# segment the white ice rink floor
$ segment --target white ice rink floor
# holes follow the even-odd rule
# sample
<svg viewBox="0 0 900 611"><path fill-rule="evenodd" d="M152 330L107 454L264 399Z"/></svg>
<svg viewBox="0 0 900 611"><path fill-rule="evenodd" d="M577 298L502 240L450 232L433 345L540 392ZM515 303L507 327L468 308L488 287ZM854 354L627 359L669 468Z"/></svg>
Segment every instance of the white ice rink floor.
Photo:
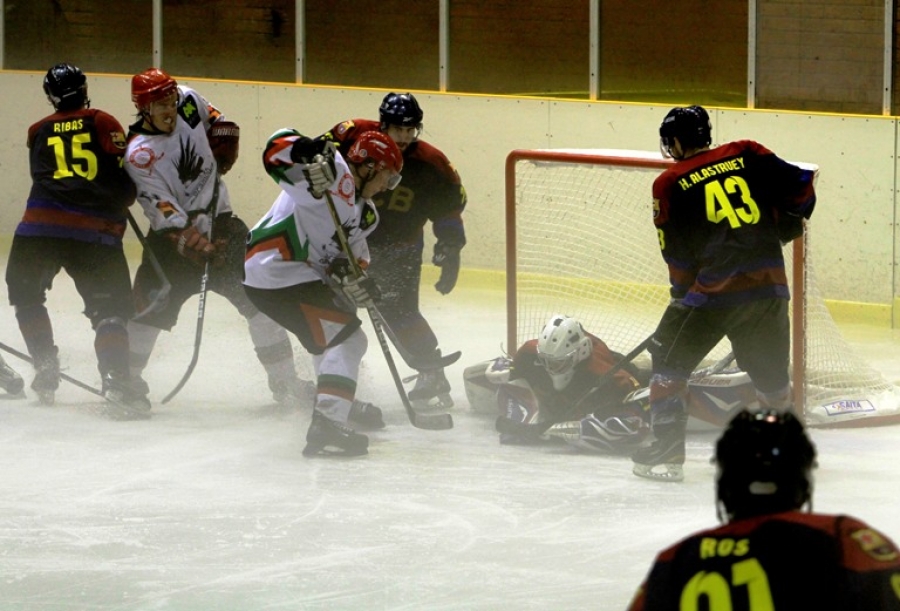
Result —
<svg viewBox="0 0 900 611"><path fill-rule="evenodd" d="M100 403L82 389L63 383L54 408L37 407L33 398L0 402L0 609L11 610L268 610L536 610L625 608L658 550L692 531L715 524L711 433L689 436L685 483L655 483L633 477L628 459L579 454L562 447L499 446L492 419L469 411L461 377L465 366L498 355L505 336L503 293L459 289L446 298L423 288L423 308L447 350L461 349L465 356L447 372L453 387L455 429L442 433L411 428L373 336L362 369L360 395L384 407L388 428L370 435L370 455L355 459L304 459L301 454L310 411L286 411L273 404L241 318L220 297L209 297L200 362L187 386L167 406L158 403L180 378L192 356L197 300L188 301L174 334L162 334L147 374L154 406L152 421L112 422L96 414ZM900 427L811 431L820 453L815 510L857 515L900 542ZM98 385L90 328L70 281L63 273L49 298L65 373ZM856 326L847 337L893 380L900 378L900 334ZM4 296L0 342L24 348ZM30 367L7 354L6 359L31 382ZM297 362L306 365L306 355L297 347Z"/></svg>

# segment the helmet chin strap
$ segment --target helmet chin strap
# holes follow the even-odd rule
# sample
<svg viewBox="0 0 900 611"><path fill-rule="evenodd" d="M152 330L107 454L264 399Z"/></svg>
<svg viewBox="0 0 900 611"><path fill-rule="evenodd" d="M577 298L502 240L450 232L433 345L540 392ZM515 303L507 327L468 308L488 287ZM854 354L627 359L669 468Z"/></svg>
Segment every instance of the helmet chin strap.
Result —
<svg viewBox="0 0 900 611"><path fill-rule="evenodd" d="M367 185L372 179L374 171L372 166L368 164L363 164L369 171L364 177L358 168L363 166L356 166L356 174L359 179L360 184L357 188L357 197L361 197L364 190Z"/></svg>
<svg viewBox="0 0 900 611"><path fill-rule="evenodd" d="M170 133L159 129L154 123L151 115L149 111L145 109L140 109L139 112L144 124L145 128L148 128L147 131L153 134L165 134Z"/></svg>

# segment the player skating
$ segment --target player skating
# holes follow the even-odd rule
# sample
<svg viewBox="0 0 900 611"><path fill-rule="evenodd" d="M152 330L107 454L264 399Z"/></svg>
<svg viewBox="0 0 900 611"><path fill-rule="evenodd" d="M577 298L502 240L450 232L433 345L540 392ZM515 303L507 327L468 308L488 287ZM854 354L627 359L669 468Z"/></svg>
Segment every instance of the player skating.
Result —
<svg viewBox="0 0 900 611"><path fill-rule="evenodd" d="M653 217L663 258L668 266L672 298L655 332L652 345L651 424L656 441L633 455L633 472L638 476L667 481L682 481L685 456L685 394L690 373L724 335L730 340L738 365L751 376L761 404L786 411L790 407L788 289L781 244L802 232L802 219L810 217L816 200L813 173L785 162L756 141L742 140L711 148L711 125L708 114L701 106L671 109L660 126L660 144L664 154L677 162L655 179L653 186Z"/></svg>
<svg viewBox="0 0 900 611"><path fill-rule="evenodd" d="M268 141L263 157L265 169L282 190L267 214L252 228L247 244L245 267L246 293L257 307L297 336L303 346L313 357L317 379L317 396L303 454L308 457L330 453L352 456L367 454L368 438L347 426L352 414L360 364L368 344L356 308L371 306L379 287L365 275L356 277L341 244L330 208L332 204L353 256L364 270L370 261L367 239L378 223L378 214L371 197L398 184L404 160L394 141L379 132L370 131L358 136L346 155L336 151L330 142L305 138L293 129L278 130ZM384 426L380 410L368 404L366 412L354 415L354 421L376 428Z"/></svg>
<svg viewBox="0 0 900 611"><path fill-rule="evenodd" d="M291 344L286 331L257 309L247 297L242 286L244 247L248 226L233 213L227 188L220 175L228 171L237 158L238 128L195 90L181 85L161 69L148 69L134 76L131 83L132 100L139 113L139 120L130 127L125 167L137 186L137 197L150 224L147 247L135 278L135 299L141 308L150 303L162 283L152 264L151 253L157 258L172 287L165 306L129 323L131 339L131 365L134 376L139 376L147 365L160 331L174 328L183 305L191 296L201 292L201 280L209 262L208 289L226 298L246 320L257 357L267 373L269 387L276 401L299 402L308 397L307 383L297 378Z"/></svg>
<svg viewBox="0 0 900 611"><path fill-rule="evenodd" d="M379 120L355 119L340 123L324 135L337 143L341 152L345 155L360 134L370 130L379 130L389 136L402 151L404 160L403 181L397 188L374 198L380 217L379 227L368 239L372 262L367 272L379 285L382 294L375 303L402 348L410 354L409 361L435 361L440 355L437 337L420 310L419 293L424 243L424 227L430 220L436 240L432 262L441 268L441 275L434 288L442 294L449 294L456 285L460 267L460 252L466 243L462 214L466 204L466 194L456 171L443 153L432 145L419 139L422 129L423 112L413 94L388 93L379 107ZM444 409L452 407L451 387L442 367L417 367L420 371L408 396L417 406L434 405Z"/></svg>
<svg viewBox="0 0 900 611"><path fill-rule="evenodd" d="M104 396L119 409L115 416L123 418L149 418L150 404L144 392L131 383L128 366L129 338L125 322L133 315L130 274L122 246L128 208L134 201L134 187L121 166L126 138L121 124L107 112L91 108L86 77L77 66L61 62L48 70L42 86L55 112L29 127L27 139L32 185L23 217L16 229L5 273L10 303L15 309L17 322L36 372L31 385L43 405L53 405L60 378L58 351L45 301L55 276L64 269L73 280L95 334L94 345Z"/></svg>
<svg viewBox="0 0 900 611"><path fill-rule="evenodd" d="M715 450L717 514L724 524L717 528L698 532L660 553L630 605L629 611L674 611L688 609L826 609L834 611L866 610L871 611L900 610L900 552L889 538L867 524L851 516L812 513L813 470L816 466L816 451L795 415L771 410L743 411L736 415L719 440Z"/></svg>

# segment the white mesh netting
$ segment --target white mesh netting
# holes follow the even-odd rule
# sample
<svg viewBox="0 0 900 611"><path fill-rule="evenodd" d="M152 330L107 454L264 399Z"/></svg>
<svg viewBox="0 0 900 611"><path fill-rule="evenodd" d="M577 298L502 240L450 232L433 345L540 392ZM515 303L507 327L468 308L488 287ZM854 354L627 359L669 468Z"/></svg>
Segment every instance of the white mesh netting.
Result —
<svg viewBox="0 0 900 611"><path fill-rule="evenodd" d="M515 325L514 347L536 334L554 312L578 318L588 330L605 340L612 349L626 354L652 333L668 300L668 280L652 221L651 185L665 162L657 152L605 151L517 151L511 157L510 171L514 172L515 196L510 224L514 229L515 248L507 271L515 277ZM816 286L813 262L815 254L807 242L805 294L792 297L804 299L805 346L793 352L804 357L803 382L807 423L819 426L881 422L900 414L900 390L858 355L842 336ZM725 339L710 355L706 365L725 356L731 348ZM785 248L787 270L791 270L792 250ZM649 358L645 353L635 361L648 366ZM640 160L620 165L624 159Z"/></svg>

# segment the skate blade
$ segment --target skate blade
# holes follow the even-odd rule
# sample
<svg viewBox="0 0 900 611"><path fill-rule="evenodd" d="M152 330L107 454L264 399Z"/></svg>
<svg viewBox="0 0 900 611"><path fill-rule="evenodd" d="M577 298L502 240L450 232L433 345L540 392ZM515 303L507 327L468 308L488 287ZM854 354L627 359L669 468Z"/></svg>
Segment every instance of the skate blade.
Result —
<svg viewBox="0 0 900 611"><path fill-rule="evenodd" d="M113 397L106 397L106 415L109 419L117 421L126 421L149 420L151 417L151 407L149 402L145 405L133 405L120 401Z"/></svg>
<svg viewBox="0 0 900 611"><path fill-rule="evenodd" d="M48 407L54 405L55 401L55 391L37 391L38 401L39 405Z"/></svg>
<svg viewBox="0 0 900 611"><path fill-rule="evenodd" d="M683 468L683 464L673 463L664 463L657 465L645 465L636 463L633 467L633 474L640 477L653 480L667 482L680 482L684 480Z"/></svg>
<svg viewBox="0 0 900 611"><path fill-rule="evenodd" d="M317 444L307 444L303 450L302 455L307 458L351 458L364 456L368 454L367 448L346 449L328 445L324 446Z"/></svg>
<svg viewBox="0 0 900 611"><path fill-rule="evenodd" d="M123 408L119 406L107 406L106 414L109 419L117 421L138 421L151 419L151 413L149 410L132 408Z"/></svg>
<svg viewBox="0 0 900 611"><path fill-rule="evenodd" d="M445 393L428 399L423 399L409 400L414 410L423 412L434 411L444 411L450 409L455 405L449 393Z"/></svg>

